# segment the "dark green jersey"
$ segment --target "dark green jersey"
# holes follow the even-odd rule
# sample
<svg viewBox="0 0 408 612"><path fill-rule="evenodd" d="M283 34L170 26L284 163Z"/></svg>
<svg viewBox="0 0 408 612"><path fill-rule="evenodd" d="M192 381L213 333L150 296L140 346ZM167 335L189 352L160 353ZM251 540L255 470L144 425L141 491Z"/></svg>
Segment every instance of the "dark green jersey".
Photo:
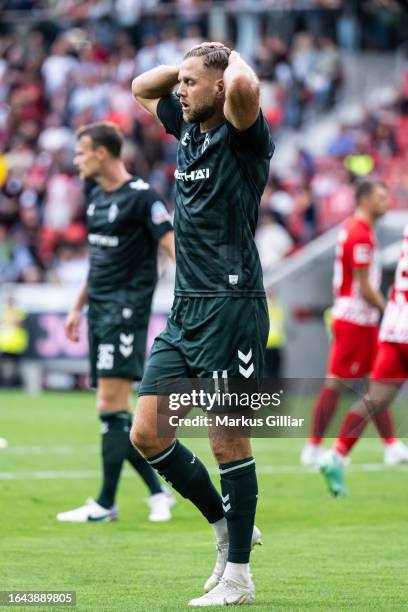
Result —
<svg viewBox="0 0 408 612"><path fill-rule="evenodd" d="M114 192L105 192L97 185L88 195L86 212L90 258L90 268L88 278L88 293L90 301L104 302L109 307L112 302L130 309L138 302L145 300L149 305L156 281L157 254L158 242L163 235L172 229L166 208L160 196L143 180L133 177Z"/></svg>
<svg viewBox="0 0 408 612"><path fill-rule="evenodd" d="M174 225L176 242L176 296L224 296L255 297L264 295L261 265L254 240L260 199L268 178L270 160L274 149L268 126L261 112L255 123L246 131L238 131L227 121L204 133L200 132L200 124L183 122L181 105L177 96L173 94L160 99L157 109L157 113L167 132L179 139L177 158Z"/></svg>

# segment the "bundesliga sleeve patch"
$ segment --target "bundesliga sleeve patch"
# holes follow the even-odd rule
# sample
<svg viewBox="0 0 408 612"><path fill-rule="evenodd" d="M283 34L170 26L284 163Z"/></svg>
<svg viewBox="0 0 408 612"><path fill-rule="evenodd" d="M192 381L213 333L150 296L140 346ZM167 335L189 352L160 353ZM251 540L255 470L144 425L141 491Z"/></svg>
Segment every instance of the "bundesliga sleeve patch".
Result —
<svg viewBox="0 0 408 612"><path fill-rule="evenodd" d="M355 264L368 264L371 262L372 254L372 250L370 244L355 244L353 251L353 256Z"/></svg>
<svg viewBox="0 0 408 612"><path fill-rule="evenodd" d="M170 216L163 202L157 201L152 204L151 209L151 215L152 221L156 226L166 221L171 221Z"/></svg>

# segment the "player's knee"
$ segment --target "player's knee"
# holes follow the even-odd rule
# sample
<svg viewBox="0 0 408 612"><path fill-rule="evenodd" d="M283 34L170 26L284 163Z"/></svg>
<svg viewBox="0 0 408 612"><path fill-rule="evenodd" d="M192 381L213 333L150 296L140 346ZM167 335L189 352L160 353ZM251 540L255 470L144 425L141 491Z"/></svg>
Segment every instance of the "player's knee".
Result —
<svg viewBox="0 0 408 612"><path fill-rule="evenodd" d="M140 453L146 457L152 454L151 449L155 447L155 442L154 438L151 434L147 429L142 427L134 421L130 434L130 440L132 444Z"/></svg>
<svg viewBox="0 0 408 612"><path fill-rule="evenodd" d="M96 403L97 403L97 409L100 414L106 412L112 411L114 409L116 402L116 397L114 393L108 390L98 391Z"/></svg>
<svg viewBox="0 0 408 612"><path fill-rule="evenodd" d="M212 447L214 457L219 465L230 462L236 460L236 453L232 449L225 446L226 445L218 446L213 444Z"/></svg>
<svg viewBox="0 0 408 612"><path fill-rule="evenodd" d="M251 455L251 448L250 441L246 439L228 439L216 437L211 437L210 440L213 454L218 464L223 464L243 459Z"/></svg>

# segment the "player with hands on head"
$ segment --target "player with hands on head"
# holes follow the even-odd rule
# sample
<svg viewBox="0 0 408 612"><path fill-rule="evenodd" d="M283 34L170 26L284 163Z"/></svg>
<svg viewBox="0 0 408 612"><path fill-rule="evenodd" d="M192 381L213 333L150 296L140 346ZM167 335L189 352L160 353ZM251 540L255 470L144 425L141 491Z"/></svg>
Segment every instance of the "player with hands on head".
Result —
<svg viewBox="0 0 408 612"><path fill-rule="evenodd" d="M194 607L253 603L254 587L249 567L250 550L258 542L261 535L254 524L258 493L255 464L249 439L209 435L212 450L219 467L222 497L213 485L206 468L196 455L174 438L160 437L157 428L158 405L160 401L160 379L207 378L228 382L228 377L245 379L262 377L269 323L261 267L254 239L260 200L268 178L270 161L274 148L267 123L260 108L260 85L256 74L237 52L215 42L207 42L190 49L179 66L160 66L138 76L133 80L132 89L136 101L161 122L167 131L179 141L177 152L174 225L176 244L176 279L174 304L165 330L156 338L139 391L140 396L130 438L153 467L183 496L191 501L213 527L216 539L217 559L213 572L204 585L205 595L192 600L189 605Z"/></svg>

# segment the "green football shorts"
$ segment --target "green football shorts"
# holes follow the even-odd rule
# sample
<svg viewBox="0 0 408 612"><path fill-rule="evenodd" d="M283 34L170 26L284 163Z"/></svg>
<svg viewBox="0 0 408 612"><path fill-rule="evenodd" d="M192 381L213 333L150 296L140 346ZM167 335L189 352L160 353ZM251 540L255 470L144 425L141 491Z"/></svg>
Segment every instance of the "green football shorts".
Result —
<svg viewBox="0 0 408 612"><path fill-rule="evenodd" d="M163 379L176 378L259 378L263 377L264 358L269 328L268 310L265 298L218 297L214 298L176 297L165 329L155 340L140 386L139 395L159 395L158 382Z"/></svg>
<svg viewBox="0 0 408 612"><path fill-rule="evenodd" d="M88 315L88 334L91 382L92 387L96 388L98 378L119 378L131 381L142 379L146 353L148 318L149 312L143 313L138 317L133 316L128 319L119 312L116 305L112 305L110 317L97 312L99 316L95 316L96 307L90 309Z"/></svg>

